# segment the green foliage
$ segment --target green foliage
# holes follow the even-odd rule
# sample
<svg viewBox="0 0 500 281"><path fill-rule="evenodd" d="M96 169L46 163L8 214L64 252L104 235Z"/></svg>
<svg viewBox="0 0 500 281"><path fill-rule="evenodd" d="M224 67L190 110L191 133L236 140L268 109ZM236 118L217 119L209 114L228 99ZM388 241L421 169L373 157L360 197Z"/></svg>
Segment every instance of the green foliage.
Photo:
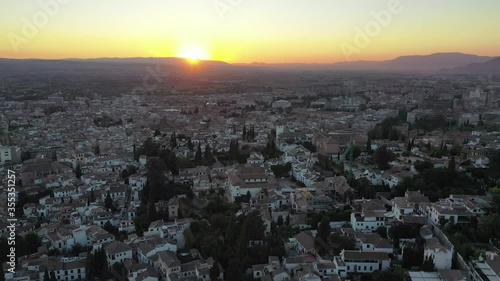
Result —
<svg viewBox="0 0 500 281"><path fill-rule="evenodd" d="M316 165L322 169L328 171L333 171L338 170L343 171L344 167L343 165L338 164L331 160L332 159L328 156L323 154L318 154L317 159L318 157L318 162L315 163L315 166Z"/></svg>
<svg viewBox="0 0 500 281"><path fill-rule="evenodd" d="M335 255L339 255L342 250L354 250L356 245L356 243L353 237L345 236L341 233L339 232L335 232L330 235L329 241L330 247L333 251Z"/></svg>
<svg viewBox="0 0 500 281"><path fill-rule="evenodd" d="M448 121L446 119L443 115L436 115L438 116L420 118L414 123L413 127L417 129L423 130L425 132L429 132L434 130L439 129L447 128L449 125Z"/></svg>
<svg viewBox="0 0 500 281"><path fill-rule="evenodd" d="M44 281L50 281L50 277L49 273L47 269L45 269L43 280ZM2 267L2 274L3 272L3 265ZM0 278L4 277L3 274Z"/></svg>
<svg viewBox="0 0 500 281"><path fill-rule="evenodd" d="M318 227L318 231L317 234L316 239L321 239L323 242L328 243L328 239L330 235L331 229L330 225L330 221L328 217L326 216L324 216L321 221L321 222Z"/></svg>
<svg viewBox="0 0 500 281"><path fill-rule="evenodd" d="M409 239L413 239L419 237L419 234L420 226L414 225L407 225L400 223L394 223L389 229L389 238L393 240L395 248L399 248L399 239L404 238Z"/></svg>
<svg viewBox="0 0 500 281"><path fill-rule="evenodd" d="M82 251L83 253L84 249L82 245L78 243L76 243L71 249L71 255L74 256L78 256Z"/></svg>
<svg viewBox="0 0 500 281"><path fill-rule="evenodd" d="M1 267L0 265L0 281L5 281L5 275L3 267L3 263ZM45 277L44 276L44 281L45 281Z"/></svg>
<svg viewBox="0 0 500 281"><path fill-rule="evenodd" d="M415 246L408 246L404 247L403 254L403 262L402 264L403 268L407 269L411 269L413 267L419 267L423 264L424 260L424 248L421 246L413 245Z"/></svg>
<svg viewBox="0 0 500 281"><path fill-rule="evenodd" d="M195 154L195 162L200 162L202 159L202 151L201 146L202 145L198 144L197 150Z"/></svg>
<svg viewBox="0 0 500 281"><path fill-rule="evenodd" d="M87 280L93 280L90 278L95 277L104 277L108 270L107 263L106 254L104 248L105 247L102 247L94 253L87 256L86 265L86 270Z"/></svg>
<svg viewBox="0 0 500 281"><path fill-rule="evenodd" d="M317 151L316 145L315 147L312 143L313 142L304 142L300 144L311 152L313 153Z"/></svg>
<svg viewBox="0 0 500 281"><path fill-rule="evenodd" d="M417 160L414 164L414 169L420 173L427 169L432 169L434 166L431 162L427 161L423 161Z"/></svg>
<svg viewBox="0 0 500 281"><path fill-rule="evenodd" d="M113 210L113 212L115 208L114 207L113 201L110 195L109 189L108 191L105 199L105 208L109 209L107 210Z"/></svg>
<svg viewBox="0 0 500 281"><path fill-rule="evenodd" d="M498 181L500 178L500 150L495 150L489 158L490 161L489 166L489 176Z"/></svg>
<svg viewBox="0 0 500 281"><path fill-rule="evenodd" d="M38 249L41 245L41 241L37 234L33 232L30 232L25 235L25 240L27 248L28 254L36 253Z"/></svg>
<svg viewBox="0 0 500 281"><path fill-rule="evenodd" d="M59 249L55 248L51 249L48 252L48 256L57 256L61 255L61 251L60 253Z"/></svg>
<svg viewBox="0 0 500 281"><path fill-rule="evenodd" d="M386 146L381 146L375 151L374 156L374 158L377 164L379 170L386 170L390 169L390 167L389 162L390 162L396 159L396 157L392 152L388 150Z"/></svg>
<svg viewBox="0 0 500 281"><path fill-rule="evenodd" d="M292 167L291 163L287 162L289 163L287 163L283 165L275 165L271 166L271 169L276 177L288 177Z"/></svg>
<svg viewBox="0 0 500 281"><path fill-rule="evenodd" d="M80 179L82 175L82 171L79 163L78 163L75 169L75 174L78 179Z"/></svg>
<svg viewBox="0 0 500 281"><path fill-rule="evenodd" d="M423 264L422 262L421 270L424 271L428 272L432 272L436 270L434 260L432 257L427 257L426 259L425 257Z"/></svg>
<svg viewBox="0 0 500 281"><path fill-rule="evenodd" d="M469 194L471 195L476 194L480 195L484 194L484 190L481 186L481 184L470 177L464 172L458 172L453 170L447 169L432 168L423 170L421 174L414 176L413 179L409 178L405 178L399 185L394 188L396 196L403 196L405 191L408 190L415 191L420 190L424 195L428 196L431 201L436 201L440 198L445 198L452 194Z"/></svg>
<svg viewBox="0 0 500 281"><path fill-rule="evenodd" d="M123 122L121 119L115 120L111 117L107 115L105 115L101 117L94 118L94 124L98 127L104 127L119 126L123 124Z"/></svg>
<svg viewBox="0 0 500 281"><path fill-rule="evenodd" d="M399 130L398 130L393 127L398 125L402 122L396 118L388 118L381 123L377 124L375 128L369 131L368 134L369 139L382 139L399 140L402 136Z"/></svg>
<svg viewBox="0 0 500 281"><path fill-rule="evenodd" d="M391 269L384 271L377 271L375 272L371 275L372 281L378 281L397 280L405 280L405 273L402 269L398 268L393 268L395 269Z"/></svg>
<svg viewBox="0 0 500 281"><path fill-rule="evenodd" d="M220 270L217 262L214 262L213 266L210 269L209 274L211 281L215 281L219 279L218 278L220 274Z"/></svg>

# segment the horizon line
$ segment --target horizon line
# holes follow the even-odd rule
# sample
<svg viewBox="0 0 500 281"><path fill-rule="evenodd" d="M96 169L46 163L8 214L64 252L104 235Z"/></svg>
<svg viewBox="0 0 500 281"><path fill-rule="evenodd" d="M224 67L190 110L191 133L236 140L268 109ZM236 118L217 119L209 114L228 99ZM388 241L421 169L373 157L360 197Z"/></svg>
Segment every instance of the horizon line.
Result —
<svg viewBox="0 0 500 281"><path fill-rule="evenodd" d="M199 59L196 61L203 62L220 62L230 64L242 64L246 65L251 64L267 64L271 65L276 64L301 64L320 65L335 64L339 63L362 62L381 62L390 61L402 57L422 57L441 54L454 54L469 55L481 57L489 57L493 59L500 57L500 55L491 56L485 55L480 55L468 53L456 52L435 52L437 53L423 54L425 55L414 54L402 55L394 57L390 59L380 60L349 60L329 62L262 62L258 61L250 62L230 62L221 60L209 59ZM71 58L39 58L35 57L27 58L22 58L0 57L0 60L33 60L52 61L75 60L85 60L120 59L177 59L189 61L190 59L188 58L172 56L160 57L148 57L146 56L142 57L138 56L136 57L101 57L79 58L75 57Z"/></svg>

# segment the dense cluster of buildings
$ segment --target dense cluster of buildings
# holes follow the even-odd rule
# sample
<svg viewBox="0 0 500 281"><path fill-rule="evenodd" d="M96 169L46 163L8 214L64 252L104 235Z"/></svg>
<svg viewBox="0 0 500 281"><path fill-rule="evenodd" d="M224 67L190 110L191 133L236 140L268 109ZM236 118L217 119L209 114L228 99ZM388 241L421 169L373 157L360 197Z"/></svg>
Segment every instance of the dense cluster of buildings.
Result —
<svg viewBox="0 0 500 281"><path fill-rule="evenodd" d="M402 198L377 194L376 198L358 198L348 179L336 171L317 167L320 154L352 173L354 179L365 179L372 185L394 187L417 174L413 163L429 160L436 168L448 168L450 158L435 158L416 148L405 154L409 139L434 146L460 144L465 153L456 161L471 161L470 166L488 168L490 150L500 149L500 134L486 131L438 130L424 134L400 128L406 140L372 140L370 150L385 146L398 157L390 163L390 169L382 171L364 161L367 156L364 152L352 163L338 161L344 152L355 144L364 151L369 141L367 132L388 118L398 118L398 109L407 110L406 121L411 125L421 118L442 114L452 123L477 125L481 122L493 126L500 124L499 95L462 85L444 90L444 83L424 81L412 86L388 79L381 81L345 81L337 85L313 86L299 91L254 92L241 94L176 96L146 95L125 95L109 98L97 95L66 100L57 95L42 100L2 101L0 123L0 172L15 171L18 179L17 194L39 198L22 206L22 216L18 218L17 231L20 236L35 232L42 244L34 254L19 257L15 274L5 273L10 280L43 280L45 271L54 272L58 281L81 280L86 278L87 252L67 255L77 245L87 248L94 254L104 249L107 265L123 263L128 280L200 280L209 281L212 267L220 267L220 280L225 280L224 271L214 257L202 256L198 250L184 251L186 244L185 233L194 218L182 216L183 203L202 208L207 192L220 191L230 203L248 197L248 203L241 203L240 213L259 210L267 235L271 235L271 225L285 218L300 231L285 242L286 257L269 256L267 263L254 265L246 271L255 279L265 281L306 280L310 281L345 280L355 275L386 270L404 258L404 249L416 243L415 239L394 240L380 233L396 224L415 227L424 240L424 257L434 260L435 272L411 271L406 276L411 280L500 280L500 259L493 253L461 270L452 269L455 248L439 228L446 223L464 224L491 211L493 204L491 196L453 195L433 202L419 191L407 191ZM197 147L209 147L215 155L228 153L236 140L240 151L249 152L244 165L217 160L209 166L181 167L177 176L168 172L165 178L190 187L195 199L179 196L155 203L156 212L167 213L169 220L153 221L142 235L135 233L134 219L141 202L141 193L148 179L148 156L133 154L149 138L162 147L171 149L179 160L193 161ZM318 252L317 232L311 224L312 214L340 209L351 211L349 219L330 222L331 230L355 241L355 247L324 255ZM127 239L119 239L107 230L110 225L127 234ZM4 222L6 212L6 195L1 193L0 215ZM276 176L272 167L290 167L285 176ZM255 132L251 138L243 134L244 127ZM7 235L7 225L1 223L0 230L3 236ZM178 139L173 147L170 140L174 131ZM113 209L105 207L108 197L113 201ZM280 152L271 157L265 149ZM42 190L51 195L38 196Z"/></svg>

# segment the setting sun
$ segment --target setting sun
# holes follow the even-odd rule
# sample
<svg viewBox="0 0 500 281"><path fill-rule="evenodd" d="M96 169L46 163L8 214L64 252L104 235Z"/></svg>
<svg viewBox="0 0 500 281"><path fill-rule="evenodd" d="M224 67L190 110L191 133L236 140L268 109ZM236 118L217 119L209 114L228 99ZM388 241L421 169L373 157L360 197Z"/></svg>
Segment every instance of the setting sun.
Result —
<svg viewBox="0 0 500 281"><path fill-rule="evenodd" d="M209 57L207 52L203 49L199 47L188 47L190 48L185 48L180 51L179 50L178 56L182 58L188 59L192 62L196 62L199 60L205 60Z"/></svg>

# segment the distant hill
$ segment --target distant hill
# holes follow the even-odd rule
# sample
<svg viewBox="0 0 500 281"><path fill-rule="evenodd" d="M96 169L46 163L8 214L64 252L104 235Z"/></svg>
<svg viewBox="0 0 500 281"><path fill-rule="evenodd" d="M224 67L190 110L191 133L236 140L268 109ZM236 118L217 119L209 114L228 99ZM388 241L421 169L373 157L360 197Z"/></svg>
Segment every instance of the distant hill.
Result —
<svg viewBox="0 0 500 281"><path fill-rule="evenodd" d="M405 56L398 57L392 60L380 61L362 61L342 62L327 64L267 64L263 63L241 64L238 65L257 66L264 66L280 68L301 68L305 70L331 70L354 71L366 71L389 72L407 72L430 73L434 73L446 68L453 68L467 65L473 63L483 63L495 58L493 57L480 56L460 53L436 53L431 55Z"/></svg>
<svg viewBox="0 0 500 281"><path fill-rule="evenodd" d="M442 70L443 73L448 74L500 74L500 57L481 63L473 63L462 66L446 69Z"/></svg>
<svg viewBox="0 0 500 281"><path fill-rule="evenodd" d="M364 72L397 73L420 73L424 74L443 73L457 73L498 72L498 60L494 57L490 57L459 53L436 53L431 55L403 56L391 60L379 61L358 61L321 64L317 63L282 63L272 64L256 62L247 64L241 63L231 64L223 61L201 60L196 64L198 70L213 71L221 71L229 73L236 71L243 74L248 72L261 71L333 71ZM152 66L159 65L164 66L166 70L190 71L193 67L186 59L173 57L159 58L155 57L143 58L107 58L85 59L44 60L34 59L15 60L11 59L0 59L0 65L12 70L32 66L31 70L54 69L60 69L69 68L81 70L96 69L105 70L123 67Z"/></svg>

